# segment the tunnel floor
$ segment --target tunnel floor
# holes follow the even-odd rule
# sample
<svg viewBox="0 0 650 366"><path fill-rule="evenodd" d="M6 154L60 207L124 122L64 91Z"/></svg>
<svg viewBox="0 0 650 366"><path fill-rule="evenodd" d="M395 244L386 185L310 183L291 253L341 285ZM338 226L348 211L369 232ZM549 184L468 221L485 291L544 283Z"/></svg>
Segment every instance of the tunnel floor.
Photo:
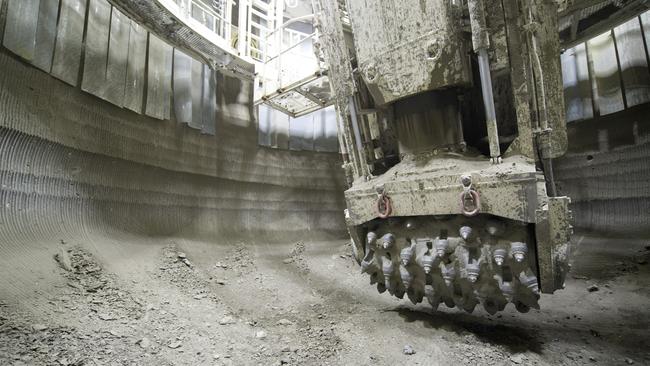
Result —
<svg viewBox="0 0 650 366"><path fill-rule="evenodd" d="M520 315L512 306L494 317L478 309L472 315L446 308L433 312L430 308L376 293L349 254L346 240L274 244L232 241L216 244L210 241L146 237L118 234L107 237L88 236L84 241L55 239L1 250L0 273L0 364L5 365L410 365L523 365L650 364L650 271L648 242L601 238L577 234L574 238L574 264L566 289L553 296L542 295L541 309ZM407 344L416 352L411 355L403 354Z"/></svg>

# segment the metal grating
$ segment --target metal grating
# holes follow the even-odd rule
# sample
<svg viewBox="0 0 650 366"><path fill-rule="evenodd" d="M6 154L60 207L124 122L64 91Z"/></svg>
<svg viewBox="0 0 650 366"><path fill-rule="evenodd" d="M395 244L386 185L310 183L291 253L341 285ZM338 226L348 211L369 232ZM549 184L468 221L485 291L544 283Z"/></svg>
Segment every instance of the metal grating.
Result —
<svg viewBox="0 0 650 366"><path fill-rule="evenodd" d="M245 78L250 80L254 80L254 66L247 62L221 49L208 40L202 37L174 17L156 1L111 0L112 3L130 16L132 20L144 25L154 32L161 35L175 47L194 51L206 63L215 68L224 68L234 73L239 77Z"/></svg>

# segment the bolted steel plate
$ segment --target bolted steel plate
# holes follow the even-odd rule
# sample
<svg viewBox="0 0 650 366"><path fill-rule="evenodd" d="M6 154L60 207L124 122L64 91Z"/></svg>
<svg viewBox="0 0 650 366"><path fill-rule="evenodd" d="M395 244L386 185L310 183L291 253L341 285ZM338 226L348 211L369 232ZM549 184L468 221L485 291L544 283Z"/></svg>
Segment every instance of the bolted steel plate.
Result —
<svg viewBox="0 0 650 366"><path fill-rule="evenodd" d="M173 48L155 35L149 34L148 80L146 111L147 115L158 119L165 120L170 118L171 83L172 69Z"/></svg>
<svg viewBox="0 0 650 366"><path fill-rule="evenodd" d="M178 49L174 49L174 71L173 75L174 81L174 111L177 122L190 124L192 117L192 97L191 93L192 89L192 74L191 72L192 58Z"/></svg>
<svg viewBox="0 0 650 366"><path fill-rule="evenodd" d="M314 114L309 114L296 118L290 118L289 123L289 149L294 150L306 150L310 151L314 149Z"/></svg>
<svg viewBox="0 0 650 366"><path fill-rule="evenodd" d="M88 14L88 27L85 45L85 51L84 68L82 84L82 89L101 98L105 98L106 82L106 69L108 53L111 10L111 5L105 0L90 0Z"/></svg>
<svg viewBox="0 0 650 366"><path fill-rule="evenodd" d="M214 71L207 65L203 65L203 88L202 99L203 97L202 105L203 109L202 120L202 133L206 134L215 135L216 131L216 76Z"/></svg>
<svg viewBox="0 0 650 366"><path fill-rule="evenodd" d="M52 75L71 85L78 86L79 70L81 59L82 44L87 0L61 0L60 15L57 30L57 36L52 67Z"/></svg>
<svg viewBox="0 0 650 366"><path fill-rule="evenodd" d="M40 0L9 0L8 5L3 45L8 49L19 56L29 61L33 60L35 49L37 23Z"/></svg>
<svg viewBox="0 0 650 366"><path fill-rule="evenodd" d="M202 121L202 103L203 81L203 64L195 59L192 59L191 70L191 88L192 110L192 117L189 124L189 127L197 129L201 129Z"/></svg>
<svg viewBox="0 0 650 366"><path fill-rule="evenodd" d="M125 100L124 107L129 109L138 113L142 113L144 93L147 38L147 31L137 23L132 21L129 25L130 30L129 35L129 39L127 63L125 90Z"/></svg>
<svg viewBox="0 0 650 366"><path fill-rule="evenodd" d="M111 21L111 25L109 39L109 46L108 59L106 73L106 100L120 107L124 106L126 76L129 47L130 19L113 6Z"/></svg>
<svg viewBox="0 0 650 366"><path fill-rule="evenodd" d="M38 20L36 33L34 57L32 61L33 65L48 73L51 71L57 28L57 24L59 5L59 0L42 0L39 7Z"/></svg>
<svg viewBox="0 0 650 366"><path fill-rule="evenodd" d="M334 106L330 106L314 112L314 151L331 152L338 152L338 131L336 110Z"/></svg>

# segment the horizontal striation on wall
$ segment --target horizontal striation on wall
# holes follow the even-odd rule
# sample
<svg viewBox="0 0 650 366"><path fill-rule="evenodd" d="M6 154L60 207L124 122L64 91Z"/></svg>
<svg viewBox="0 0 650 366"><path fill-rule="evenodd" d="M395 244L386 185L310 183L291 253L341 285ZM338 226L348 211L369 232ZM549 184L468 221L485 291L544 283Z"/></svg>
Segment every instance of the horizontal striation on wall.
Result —
<svg viewBox="0 0 650 366"><path fill-rule="evenodd" d="M648 217L648 212L650 212L650 199L646 198L642 199L633 199L600 200L576 202L571 205L574 219L574 227L608 236L636 238L650 236L650 221Z"/></svg>
<svg viewBox="0 0 650 366"><path fill-rule="evenodd" d="M207 136L171 121L158 121L112 105L80 90L69 86L34 68L19 61L4 51L0 51L0 105L4 109L0 116L0 126L5 127L81 150L168 169L243 181L260 182L296 187L306 186L331 189L333 181L340 176L340 163L334 154L278 152L257 148L257 132L253 121L252 106L252 90L248 87L228 88L233 82L226 83L220 92L220 116L218 120L216 136ZM236 78L236 85L247 83Z"/></svg>
<svg viewBox="0 0 650 366"><path fill-rule="evenodd" d="M119 230L151 235L172 235L197 236L218 234L231 236L268 235L272 237L301 237L306 231L316 235L327 233L341 233L342 221L341 201L333 198L339 193L307 188L294 188L261 183L247 183L168 170L73 149L16 131L0 128L0 181L2 185L0 196L0 231L4 240L72 232L82 232L86 230Z"/></svg>
<svg viewBox="0 0 650 366"><path fill-rule="evenodd" d="M4 50L0 51L0 245L28 244L39 239L56 242L58 238L87 237L91 234L127 232L146 236L203 237L226 241L249 237L271 241L304 239L333 235L345 238L343 178L338 154L328 153L281 151L258 147L257 132L252 112L252 88L250 84L221 72L218 77L222 87L217 95L218 107L216 136L204 135L173 120L160 121L118 107L66 84L21 61Z"/></svg>
<svg viewBox="0 0 650 366"><path fill-rule="evenodd" d="M554 168L558 190L561 194L571 196L574 224L577 228L591 230L612 235L637 236L650 234L650 168L648 161L650 155L650 143L646 142L635 145L623 146L607 151L573 153L555 161Z"/></svg>

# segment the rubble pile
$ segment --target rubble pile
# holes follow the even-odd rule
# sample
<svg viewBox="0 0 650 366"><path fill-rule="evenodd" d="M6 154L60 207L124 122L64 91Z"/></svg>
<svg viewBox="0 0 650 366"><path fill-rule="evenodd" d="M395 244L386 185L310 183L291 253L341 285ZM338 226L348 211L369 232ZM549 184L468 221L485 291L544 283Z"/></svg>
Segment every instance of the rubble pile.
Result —
<svg viewBox="0 0 650 366"><path fill-rule="evenodd" d="M301 273L306 274L310 271L309 267L304 257L304 253L306 249L304 242L298 240L293 247L287 260L290 260L290 263L294 263Z"/></svg>
<svg viewBox="0 0 650 366"><path fill-rule="evenodd" d="M128 354L129 344L120 340L121 336L99 331L84 332L72 327L50 327L40 324L28 324L23 317L12 315L0 315L0 360L9 361L10 366L43 365L79 366L84 365L110 365L112 361L121 364L122 358Z"/></svg>
<svg viewBox="0 0 650 366"><path fill-rule="evenodd" d="M206 276L200 271L197 271L191 261L184 252L178 251L175 245L171 245L164 248L161 260L161 264L158 268L157 277L171 283L175 284L180 289L197 300L207 299L208 298L216 303L220 302L219 297L209 291L210 286L212 281L223 286L226 282L225 279L217 279Z"/></svg>
<svg viewBox="0 0 650 366"><path fill-rule="evenodd" d="M127 291L121 290L115 276L104 272L100 266L90 253L78 247L61 250L56 259L64 270L62 274L67 280L67 285L74 290L67 296L62 296L55 299L65 307L78 306L88 306L92 316L104 321L110 321L122 319L140 319L144 314L143 303Z"/></svg>

